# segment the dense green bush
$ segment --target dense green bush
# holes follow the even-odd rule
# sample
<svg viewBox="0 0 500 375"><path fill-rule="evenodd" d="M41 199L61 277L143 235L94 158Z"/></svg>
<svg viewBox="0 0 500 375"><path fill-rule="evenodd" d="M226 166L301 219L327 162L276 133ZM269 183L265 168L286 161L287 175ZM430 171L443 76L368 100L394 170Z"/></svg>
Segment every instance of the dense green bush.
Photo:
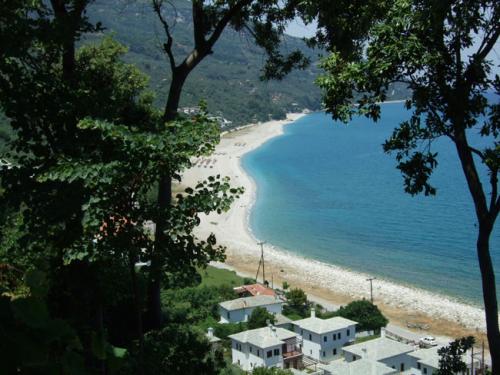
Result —
<svg viewBox="0 0 500 375"><path fill-rule="evenodd" d="M339 316L358 322L356 330L361 331L372 330L376 332L380 332L380 328L384 327L388 324L388 320L382 313L377 306L371 303L370 301L364 299L362 300L354 301L345 306L342 307L335 313Z"/></svg>
<svg viewBox="0 0 500 375"><path fill-rule="evenodd" d="M261 307L256 307L252 312L248 320L248 329L252 329L264 327L267 325L267 322L273 324L275 323L275 319L274 315L268 312L265 308Z"/></svg>

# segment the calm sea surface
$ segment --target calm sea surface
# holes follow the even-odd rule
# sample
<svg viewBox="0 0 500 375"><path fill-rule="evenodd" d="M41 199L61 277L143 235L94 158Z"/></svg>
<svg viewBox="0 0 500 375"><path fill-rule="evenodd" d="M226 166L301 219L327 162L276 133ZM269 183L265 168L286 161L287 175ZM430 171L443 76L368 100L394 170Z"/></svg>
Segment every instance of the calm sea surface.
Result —
<svg viewBox="0 0 500 375"><path fill-rule="evenodd" d="M438 190L435 197L412 197L404 192L402 179L393 157L383 153L381 145L397 124L410 116L401 103L382 105L382 119L376 124L362 117L356 118L348 125L333 122L324 112L311 114L285 127L285 134L272 140L243 158L243 166L257 183L257 198L250 217L250 226L255 236L285 250L328 263L335 264L356 271L362 271L395 281L450 295L471 303L480 304L482 299L479 271L475 250L476 225L472 202L453 145L444 138L435 144L439 165L431 180ZM497 274L497 291L500 290L500 226L497 222L491 241L491 249ZM481 146L481 138L471 133L476 145Z"/></svg>

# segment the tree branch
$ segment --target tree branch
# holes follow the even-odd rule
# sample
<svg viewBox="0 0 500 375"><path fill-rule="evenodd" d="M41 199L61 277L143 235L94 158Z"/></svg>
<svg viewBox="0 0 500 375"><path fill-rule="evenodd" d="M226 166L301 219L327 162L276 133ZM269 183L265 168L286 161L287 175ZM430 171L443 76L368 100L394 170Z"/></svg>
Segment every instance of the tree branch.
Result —
<svg viewBox="0 0 500 375"><path fill-rule="evenodd" d="M205 38L205 25L204 14L203 3L198 0L193 0L192 4L193 26L194 24L193 31L194 35L195 49L201 50L204 49L206 41Z"/></svg>
<svg viewBox="0 0 500 375"><path fill-rule="evenodd" d="M485 156L483 152L469 145L467 145L468 150L476 155L484 162L485 158ZM453 135L448 132L445 134L454 142L456 143L456 139Z"/></svg>
<svg viewBox="0 0 500 375"><path fill-rule="evenodd" d="M207 42L209 50L211 49L220 36L227 25L235 15L239 12L246 6L250 5L252 2L252 0L240 0L231 8L227 12L221 19L217 24L212 34Z"/></svg>
<svg viewBox="0 0 500 375"><path fill-rule="evenodd" d="M497 171L495 171L491 170L490 182L492 187L491 197L490 202L490 212L495 215L494 219L498 213L498 207L496 207L497 196L498 192L498 180ZM497 210L495 213L495 209Z"/></svg>
<svg viewBox="0 0 500 375"><path fill-rule="evenodd" d="M162 0L153 0L153 8L159 19L164 29L167 39L166 43L163 44L163 48L168 57L172 73L176 68L175 57L172 50L173 40L168 23L163 16L161 12L162 8Z"/></svg>

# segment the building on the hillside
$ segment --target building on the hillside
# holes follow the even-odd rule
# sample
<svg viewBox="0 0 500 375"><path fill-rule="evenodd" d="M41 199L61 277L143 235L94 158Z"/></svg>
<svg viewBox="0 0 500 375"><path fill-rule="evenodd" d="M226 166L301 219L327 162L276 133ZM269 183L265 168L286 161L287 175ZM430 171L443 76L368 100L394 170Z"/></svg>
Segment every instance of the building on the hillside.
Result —
<svg viewBox="0 0 500 375"><path fill-rule="evenodd" d="M400 372L380 362L368 359L361 359L353 362L334 361L329 364L318 364L318 368L322 370L324 375L394 375Z"/></svg>
<svg viewBox="0 0 500 375"><path fill-rule="evenodd" d="M416 347L390 339L382 335L382 337L357 344L347 346L343 348L344 357L347 362L351 362L362 359L368 359L382 363L398 371L403 372L410 369L414 363L414 358L410 357L409 353L414 351Z"/></svg>
<svg viewBox="0 0 500 375"><path fill-rule="evenodd" d="M439 361L440 357L438 351L442 346L416 350L407 355L415 361L412 364L412 374L419 375L432 375L436 373L439 367ZM462 356L462 361L466 364L468 369L467 374L471 374L472 360L471 352L469 351ZM473 366L474 370L472 374L473 375L480 373L481 363L478 358L474 358ZM462 375L461 373L456 375Z"/></svg>
<svg viewBox="0 0 500 375"><path fill-rule="evenodd" d="M322 362L328 362L341 357L342 346L354 341L355 337L355 327L357 323L351 320L340 317L335 317L327 319L323 319L316 317L314 309L311 309L311 317L293 322L295 332L300 335L302 342L302 352L307 356Z"/></svg>
<svg viewBox="0 0 500 375"><path fill-rule="evenodd" d="M245 331L229 336L231 338L232 358L232 363L236 364L246 371L250 371L258 367L300 368L302 368L302 354L297 345L297 336L294 332L281 328L270 325L266 327Z"/></svg>
<svg viewBox="0 0 500 375"><path fill-rule="evenodd" d="M252 284L248 285L244 285L237 287L233 288L236 293L241 297L245 297L261 295L265 295L274 296L276 295L273 289L272 289L260 284Z"/></svg>
<svg viewBox="0 0 500 375"><path fill-rule="evenodd" d="M220 323L229 323L246 322L255 308L258 307L262 307L272 314L281 314L282 312L283 301L277 297L265 295L260 295L258 296L246 297L228 301L221 302L219 305Z"/></svg>
<svg viewBox="0 0 500 375"><path fill-rule="evenodd" d="M220 338L214 335L214 331L212 327L209 327L207 331L207 332L206 336L211 345L211 349L214 350L220 348L221 340Z"/></svg>

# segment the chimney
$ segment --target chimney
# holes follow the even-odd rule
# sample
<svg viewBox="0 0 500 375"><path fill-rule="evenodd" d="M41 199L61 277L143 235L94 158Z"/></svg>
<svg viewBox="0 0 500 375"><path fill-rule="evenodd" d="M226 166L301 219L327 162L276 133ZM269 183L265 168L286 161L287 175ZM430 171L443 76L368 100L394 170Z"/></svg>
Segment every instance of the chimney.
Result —
<svg viewBox="0 0 500 375"><path fill-rule="evenodd" d="M386 336L386 328L384 327L382 327L380 332L380 336L381 338L385 338Z"/></svg>
<svg viewBox="0 0 500 375"><path fill-rule="evenodd" d="M207 336L211 338L212 337L214 336L214 330L211 326L210 328L209 326Z"/></svg>
<svg viewBox="0 0 500 375"><path fill-rule="evenodd" d="M277 337L276 327L273 325L271 325L272 336L273 335L275 337Z"/></svg>
<svg viewBox="0 0 500 375"><path fill-rule="evenodd" d="M316 317L315 310L314 308L311 308L311 318L315 318Z"/></svg>

